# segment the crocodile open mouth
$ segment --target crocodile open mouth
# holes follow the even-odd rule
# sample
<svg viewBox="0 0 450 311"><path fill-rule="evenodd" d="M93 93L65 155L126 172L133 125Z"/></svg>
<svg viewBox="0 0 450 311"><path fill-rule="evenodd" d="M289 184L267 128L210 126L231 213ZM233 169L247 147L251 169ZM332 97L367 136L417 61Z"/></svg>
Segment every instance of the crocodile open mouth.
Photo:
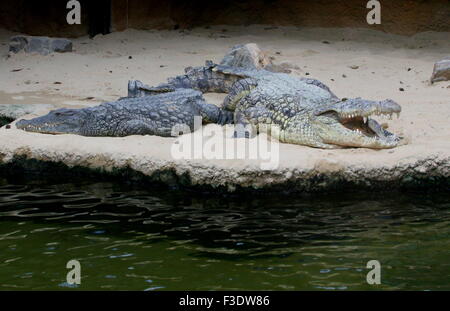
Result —
<svg viewBox="0 0 450 311"><path fill-rule="evenodd" d="M369 137L384 137L393 135L385 129L389 127L385 121L380 125L376 120L368 116L352 115L342 115L338 114L338 120L344 127L348 129ZM392 120L393 113L375 113L374 114L379 116L382 118L388 118ZM398 119L399 118L400 112L396 113Z"/></svg>
<svg viewBox="0 0 450 311"><path fill-rule="evenodd" d="M319 118L316 129L325 143L343 146L378 148L391 148L397 145L401 138L387 130L387 123L383 121L381 126L373 117L390 119L396 114L399 118L400 111L380 111L374 106L358 110L352 108L349 114L350 109L338 111L334 109L329 109L316 114Z"/></svg>
<svg viewBox="0 0 450 311"><path fill-rule="evenodd" d="M316 116L321 117L321 122L329 124L327 126L334 124L334 128L330 128L329 131L336 132L342 131L340 135L348 137L349 141L339 142L343 144L347 143L356 144L363 141L362 145L370 145L372 144L381 146L388 145L393 145L392 141L398 141L399 137L392 133L386 130L387 126L386 122L383 122L383 126L378 123L374 118L387 118L391 119L395 115L400 116L401 106L392 100L388 99L381 101L374 101L357 98L352 99L343 99L332 104L332 107L326 106L317 110ZM327 137L326 141L340 140L322 131L322 137Z"/></svg>
<svg viewBox="0 0 450 311"><path fill-rule="evenodd" d="M350 130L363 134L370 137L376 136L376 135L375 131L370 128L369 125L369 118L363 118L365 117L356 116L358 117L344 118L339 119L340 123L345 127Z"/></svg>

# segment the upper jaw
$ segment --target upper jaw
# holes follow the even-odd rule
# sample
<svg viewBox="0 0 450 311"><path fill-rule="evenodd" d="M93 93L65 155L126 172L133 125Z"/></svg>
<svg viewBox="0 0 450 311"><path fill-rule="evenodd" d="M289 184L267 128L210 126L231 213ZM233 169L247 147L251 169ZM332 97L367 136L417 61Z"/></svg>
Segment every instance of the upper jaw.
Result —
<svg viewBox="0 0 450 311"><path fill-rule="evenodd" d="M374 115L383 116L388 116L392 117L393 114L396 114L398 118L401 111L401 106L392 100L389 99L381 101L374 101L366 100L359 98L352 99L348 99L340 101L335 101L329 104L321 106L315 111L315 115L318 116L324 114L328 112L335 112L341 119L359 117L367 118Z"/></svg>
<svg viewBox="0 0 450 311"><path fill-rule="evenodd" d="M345 101L340 103L336 105L336 109L329 109L335 111L341 119L348 118L360 117L367 118L374 115L379 116L387 116L391 119L394 114L399 118L401 111L401 106L391 100L386 100L378 102L366 101L359 99L348 100L349 104ZM351 103L355 103L354 105Z"/></svg>
<svg viewBox="0 0 450 311"><path fill-rule="evenodd" d="M34 124L29 120L21 120L16 123L16 127L19 129L24 130L28 132L34 132L44 134L53 134L55 135L60 134L64 134L64 132L62 131L58 131L55 126L53 129L49 124L50 123L38 124Z"/></svg>
<svg viewBox="0 0 450 311"><path fill-rule="evenodd" d="M46 126L40 124L36 125L34 124L29 120L21 120L16 123L16 127L19 129L20 129L31 132L42 132L46 131L47 125L44 125Z"/></svg>

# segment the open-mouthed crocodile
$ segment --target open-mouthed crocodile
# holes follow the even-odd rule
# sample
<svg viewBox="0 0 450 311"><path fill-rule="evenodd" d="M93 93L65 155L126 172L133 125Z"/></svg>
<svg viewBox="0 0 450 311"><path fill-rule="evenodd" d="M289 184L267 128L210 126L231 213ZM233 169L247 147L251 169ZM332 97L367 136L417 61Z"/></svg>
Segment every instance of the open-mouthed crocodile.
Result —
<svg viewBox="0 0 450 311"><path fill-rule="evenodd" d="M131 81L129 85L129 96L143 96L163 92L168 92L181 88L191 88L206 92L223 92L228 94L223 103L223 109L234 112L234 123L247 131L235 131L235 137L243 137L252 136L256 132L265 132L283 142L321 148L360 147L377 149L392 148L398 145L400 138L382 127L373 117L379 115L399 115L401 111L401 106L391 100L374 101L358 98L341 100L334 95L327 86L317 80L296 77L288 74L271 72L264 70L252 70L235 68L215 64L207 60L205 67L187 67L185 74L169 79L167 83L154 87L147 86L138 81Z"/></svg>
<svg viewBox="0 0 450 311"><path fill-rule="evenodd" d="M64 108L52 111L46 115L29 120L19 120L16 125L19 129L34 132L53 134L76 134L86 136L118 136L141 135L175 136L177 129L184 132L187 128L180 128L176 125L188 126L190 131L194 131L194 116L201 116L203 121L222 124L232 122L232 113L223 111L215 105L206 103L201 92L191 89L178 89L172 92L137 98L124 98L118 101L105 103L98 106L79 109L68 109Z"/></svg>

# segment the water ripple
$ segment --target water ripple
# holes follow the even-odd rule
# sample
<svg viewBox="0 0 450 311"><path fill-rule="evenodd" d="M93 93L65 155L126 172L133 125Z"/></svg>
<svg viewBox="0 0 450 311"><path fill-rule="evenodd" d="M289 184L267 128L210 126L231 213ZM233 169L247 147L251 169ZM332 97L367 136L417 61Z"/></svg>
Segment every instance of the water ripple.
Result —
<svg viewBox="0 0 450 311"><path fill-rule="evenodd" d="M79 289L128 289L151 290L176 289L322 289L333 290L368 289L365 279L365 263L371 259L379 259L384 266L385 289L448 289L448 279L445 273L449 269L448 258L450 246L450 204L447 195L428 196L423 194L385 195L381 198L370 194L344 194L322 197L272 197L264 198L202 197L194 194L162 192L143 189L122 189L117 185L106 183L70 185L0 185L0 250L0 279L4 279L3 288L39 288L46 289L65 288L64 275L65 262L72 257L81 260L88 285ZM11 276L8 271L16 271Z"/></svg>

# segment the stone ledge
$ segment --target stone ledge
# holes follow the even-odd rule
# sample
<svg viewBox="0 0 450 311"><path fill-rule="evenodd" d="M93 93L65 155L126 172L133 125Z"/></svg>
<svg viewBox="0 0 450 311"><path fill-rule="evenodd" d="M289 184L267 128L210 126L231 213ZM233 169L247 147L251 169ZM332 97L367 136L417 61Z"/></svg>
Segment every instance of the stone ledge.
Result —
<svg viewBox="0 0 450 311"><path fill-rule="evenodd" d="M136 180L146 180L166 185L170 187L210 190L221 192L271 191L284 192L309 192L375 190L424 189L448 189L450 182L450 158L447 145L438 150L431 148L426 154L420 155L414 154L414 147L402 146L397 148L405 148L401 154L391 153L387 150L378 151L366 150L361 151L353 149L328 151L299 146L280 144L280 165L277 169L264 171L259 168L257 160L174 160L170 155L170 147L175 139L152 136L132 136L124 138L94 138L71 135L54 136L23 132L13 129L1 128L0 133L0 165L3 171L14 170L24 172L34 171L41 175L68 174L81 170L89 171L98 176L114 176L125 181ZM60 172L53 167L65 168Z"/></svg>

